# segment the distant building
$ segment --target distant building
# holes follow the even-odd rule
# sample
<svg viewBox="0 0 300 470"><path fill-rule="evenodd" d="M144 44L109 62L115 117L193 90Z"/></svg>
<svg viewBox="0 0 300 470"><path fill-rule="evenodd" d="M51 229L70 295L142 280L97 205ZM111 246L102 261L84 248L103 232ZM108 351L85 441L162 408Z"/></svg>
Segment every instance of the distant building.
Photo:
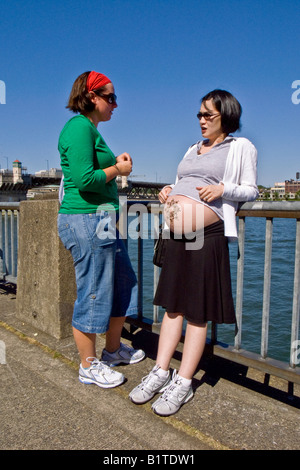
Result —
<svg viewBox="0 0 300 470"><path fill-rule="evenodd" d="M12 183L13 181L13 174L12 170L5 169L1 169L0 172L0 185L4 184L5 183Z"/></svg>
<svg viewBox="0 0 300 470"><path fill-rule="evenodd" d="M36 178L37 177L48 178L61 178L62 176L62 169L52 168L49 170L41 170L35 173Z"/></svg>
<svg viewBox="0 0 300 470"><path fill-rule="evenodd" d="M259 196L258 199L261 200L276 200L295 199L296 191L295 190L291 191L291 186L287 186L286 181L284 182L276 182L273 187L269 188L261 188L259 192Z"/></svg>
<svg viewBox="0 0 300 470"><path fill-rule="evenodd" d="M27 168L22 167L22 163L18 160L13 161L13 170L5 169L0 169L0 202L15 202L20 201L26 199L26 194L28 187L31 183L31 175L27 174Z"/></svg>
<svg viewBox="0 0 300 470"><path fill-rule="evenodd" d="M128 180L127 176L123 176L119 175L116 177L116 181L117 183L118 189L122 189L128 186Z"/></svg>
<svg viewBox="0 0 300 470"><path fill-rule="evenodd" d="M284 198L286 193L285 188L285 183L283 182L277 182L273 185L275 186L270 189L270 195L271 199L273 199L277 198L282 199Z"/></svg>
<svg viewBox="0 0 300 470"><path fill-rule="evenodd" d="M22 175L22 164L19 160L15 160L13 163L13 182L14 184L23 182Z"/></svg>
<svg viewBox="0 0 300 470"><path fill-rule="evenodd" d="M13 170L5 169L0 170L0 186L1 186L6 183L7 184L12 184L14 185L19 183L22 184L30 184L31 178L31 176L27 174L27 168L23 167L22 168L22 164L19 160L15 160L13 163Z"/></svg>
<svg viewBox="0 0 300 470"><path fill-rule="evenodd" d="M294 193L294 194L300 191L300 181L298 180L296 181L292 179L290 180L286 180L285 183L285 193Z"/></svg>
<svg viewBox="0 0 300 470"><path fill-rule="evenodd" d="M36 187L32 188L27 191L27 199L29 199L38 198L38 199L51 195L58 198L59 186L60 185L51 184L53 185L48 185Z"/></svg>

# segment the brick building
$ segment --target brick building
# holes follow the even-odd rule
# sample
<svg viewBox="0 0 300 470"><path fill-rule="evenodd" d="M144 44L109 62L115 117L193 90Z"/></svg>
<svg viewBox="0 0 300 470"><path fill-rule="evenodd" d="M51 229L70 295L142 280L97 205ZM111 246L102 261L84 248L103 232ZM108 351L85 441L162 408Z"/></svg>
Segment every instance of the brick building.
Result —
<svg viewBox="0 0 300 470"><path fill-rule="evenodd" d="M296 180L290 179L292 180L285 180L285 192L286 194L290 193L294 193L294 194L300 191L300 180Z"/></svg>

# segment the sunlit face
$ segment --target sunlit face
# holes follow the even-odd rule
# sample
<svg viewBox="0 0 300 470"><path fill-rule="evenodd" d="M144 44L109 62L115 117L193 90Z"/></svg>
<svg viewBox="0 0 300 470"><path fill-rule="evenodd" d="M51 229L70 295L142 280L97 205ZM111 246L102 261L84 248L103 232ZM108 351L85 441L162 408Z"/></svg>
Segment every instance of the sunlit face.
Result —
<svg viewBox="0 0 300 470"><path fill-rule="evenodd" d="M203 116L199 117L200 125L202 134L205 139L213 140L217 138L223 134L221 123L221 114L216 108L212 100L212 99L206 101L201 104L200 112Z"/></svg>
<svg viewBox="0 0 300 470"><path fill-rule="evenodd" d="M106 97L110 94L115 93L113 83L109 83L105 85L105 86L102 94L105 96L99 96L95 94L94 95L91 100L94 103L95 107L95 111L99 120L99 122L102 121L107 121L111 119L113 112L114 109L118 106L116 102L112 103L109 103Z"/></svg>

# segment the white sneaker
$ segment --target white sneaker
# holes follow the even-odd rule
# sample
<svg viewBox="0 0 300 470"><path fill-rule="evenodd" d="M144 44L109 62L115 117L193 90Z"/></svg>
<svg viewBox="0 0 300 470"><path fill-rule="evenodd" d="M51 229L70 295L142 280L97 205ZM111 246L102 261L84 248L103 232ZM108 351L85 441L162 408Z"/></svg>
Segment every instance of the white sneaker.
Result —
<svg viewBox="0 0 300 470"><path fill-rule="evenodd" d="M193 391L191 385L187 387L182 384L182 379L177 374L176 370L174 370L171 382L162 395L152 404L152 408L155 413L162 416L168 416L173 414L177 412L183 404L188 402L193 396Z"/></svg>
<svg viewBox="0 0 300 470"><path fill-rule="evenodd" d="M139 362L144 359L145 355L144 351L140 349L136 350L122 343L121 342L120 348L113 353L109 353L106 349L103 349L101 360L111 367L118 364L122 363L129 364L134 364Z"/></svg>
<svg viewBox="0 0 300 470"><path fill-rule="evenodd" d="M157 393L164 391L167 386L171 380L169 370L167 377L161 377L157 374L160 368L159 366L155 366L150 373L142 379L142 382L130 392L129 397L133 403L138 404L143 404L147 402Z"/></svg>
<svg viewBox="0 0 300 470"><path fill-rule="evenodd" d="M88 369L84 369L80 364L79 373L79 381L85 384L95 384L100 387L105 388L111 388L115 387L119 385L125 381L124 375L118 372L113 370L106 364L100 361L96 358L87 358L87 361L91 363L91 365Z"/></svg>

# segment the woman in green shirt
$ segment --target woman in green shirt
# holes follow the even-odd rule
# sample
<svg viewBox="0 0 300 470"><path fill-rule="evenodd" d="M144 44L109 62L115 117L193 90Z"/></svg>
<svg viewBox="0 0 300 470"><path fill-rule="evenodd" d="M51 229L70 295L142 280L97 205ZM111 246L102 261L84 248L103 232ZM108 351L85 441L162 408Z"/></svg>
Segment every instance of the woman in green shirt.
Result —
<svg viewBox="0 0 300 470"><path fill-rule="evenodd" d="M124 375L108 367L120 363L135 363L143 359L145 355L143 351L130 348L120 342L122 328L126 317L137 313L137 281L124 244L120 239L116 226L119 208L119 203L116 180L117 175L128 176L132 170L132 161L128 152L115 157L96 128L100 122L109 121L117 104L113 83L104 75L93 71L81 74L74 82L67 107L72 111L79 114L68 121L61 132L58 145L64 178L63 183L64 194L58 216L58 231L63 244L71 253L74 261L77 291L77 298L75 302L72 323L74 337L80 356L79 380L83 383L92 383L105 388L115 387L124 381ZM100 361L96 358L95 343L97 333L106 333L106 344Z"/></svg>

